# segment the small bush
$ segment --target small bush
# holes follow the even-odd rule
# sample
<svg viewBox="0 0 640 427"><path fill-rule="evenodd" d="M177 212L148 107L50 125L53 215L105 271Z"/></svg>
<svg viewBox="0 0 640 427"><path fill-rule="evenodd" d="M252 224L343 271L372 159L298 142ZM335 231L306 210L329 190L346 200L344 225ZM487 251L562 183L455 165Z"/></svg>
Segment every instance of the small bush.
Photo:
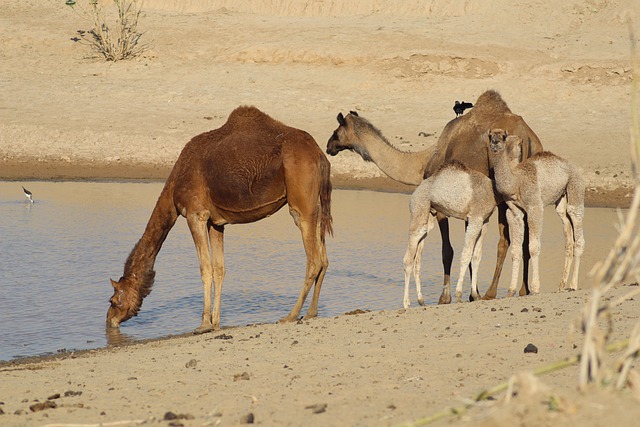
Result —
<svg viewBox="0 0 640 427"><path fill-rule="evenodd" d="M140 40L144 33L138 31L138 23L143 5L137 0L114 0L112 5L104 7L99 0L67 0L66 2L77 14L90 23L91 27L87 30L78 30L79 38L74 38L75 41L81 41L85 44L89 45L92 50L109 61L116 61L135 57L141 54L150 47L150 43L141 43Z"/></svg>

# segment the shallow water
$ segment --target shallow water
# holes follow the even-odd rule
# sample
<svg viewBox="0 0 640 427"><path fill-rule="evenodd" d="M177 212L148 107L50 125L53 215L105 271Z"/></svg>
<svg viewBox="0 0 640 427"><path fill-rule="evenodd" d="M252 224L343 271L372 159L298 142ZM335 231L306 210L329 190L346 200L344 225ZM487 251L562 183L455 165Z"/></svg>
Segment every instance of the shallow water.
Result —
<svg viewBox="0 0 640 427"><path fill-rule="evenodd" d="M142 233L162 186L157 183L0 182L0 356L0 360L106 346L122 340L135 340L189 332L199 325L202 308L202 289L194 246L184 220L180 218L166 241L156 261L156 281L138 316L122 324L120 336L108 337L105 331L105 316L112 290L108 278L119 279L127 255ZM320 316L329 317L357 309L370 310L402 308L403 282L402 260L407 240L409 195L363 191L333 190L334 237L326 239L330 263L320 298ZM305 266L305 259L299 232L286 208L271 217L253 224L227 226L225 234L226 276L223 289L221 322L223 327L274 321L288 314L300 292ZM580 288L589 287L591 282L585 277L594 263L604 258L616 235L617 211L612 209L587 209L585 227L587 246L583 260ZM555 291L563 268L564 245L560 222L550 207L545 213L541 272L544 292ZM442 272L438 231L427 237L423 258L423 293L428 304L436 303L441 290ZM495 263L496 221L494 214L484 246L484 255L479 274L480 289L483 293L491 279ZM463 237L463 222L454 220L451 224L453 246L459 254ZM510 274L510 265L507 261L501 278L500 295L504 295ZM20 184L34 192L35 204L25 203ZM457 276L457 257L452 270L452 282ZM413 284L411 290L412 305L417 306ZM464 292L468 294L468 280Z"/></svg>

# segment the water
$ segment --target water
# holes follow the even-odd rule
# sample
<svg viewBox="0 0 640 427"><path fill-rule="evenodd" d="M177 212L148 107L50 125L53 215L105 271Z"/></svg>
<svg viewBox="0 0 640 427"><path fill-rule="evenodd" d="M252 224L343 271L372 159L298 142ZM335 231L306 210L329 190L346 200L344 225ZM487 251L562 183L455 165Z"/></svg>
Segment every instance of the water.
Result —
<svg viewBox="0 0 640 427"><path fill-rule="evenodd" d="M0 360L101 347L124 340L135 340L189 332L199 325L202 308L202 288L194 245L183 218L179 219L166 241L156 261L156 281L138 316L122 324L120 334L114 337L105 333L105 317L112 290L108 278L120 278L126 257L141 235L162 187L160 183L0 182ZM402 260L407 240L409 195L363 191L333 190L334 237L326 239L330 264L320 298L320 316L329 317L357 309L370 310L402 308L403 283ZM289 313L300 292L305 268L305 257L299 232L285 208L270 218L251 224L227 226L225 234L225 256L226 276L223 289L221 321L223 327L275 321ZM595 262L603 259L616 237L617 212L612 209L587 209L585 227L587 246L583 260L580 287L590 287L587 272ZM551 207L546 211L541 268L544 292L556 290L562 270L564 244L560 223ZM423 293L428 304L435 303L441 291L442 271L440 255L440 237L436 229L427 239L423 256ZM484 291L491 279L495 262L496 220L494 215L484 247L484 255L479 274L480 290ZM453 245L459 255L463 237L463 223L454 219L451 223ZM507 261L501 278L500 295L504 294L509 279L510 265ZM33 192L35 204L24 203L21 184ZM456 257L452 273L454 282L458 270ZM411 287L412 304L416 305L415 290Z"/></svg>

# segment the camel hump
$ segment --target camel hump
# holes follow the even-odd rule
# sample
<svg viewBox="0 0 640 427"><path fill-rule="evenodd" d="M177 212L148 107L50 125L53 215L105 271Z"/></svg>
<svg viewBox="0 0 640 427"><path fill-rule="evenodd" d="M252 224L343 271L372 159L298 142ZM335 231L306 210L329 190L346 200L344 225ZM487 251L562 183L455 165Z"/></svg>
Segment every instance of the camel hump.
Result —
<svg viewBox="0 0 640 427"><path fill-rule="evenodd" d="M259 129L284 127L286 126L274 119L254 106L239 106L231 112L225 125L233 129L240 129L244 130L253 129Z"/></svg>
<svg viewBox="0 0 640 427"><path fill-rule="evenodd" d="M479 96L474 106L474 111L490 110L493 113L511 113L511 111L506 103L498 92L494 90L487 90Z"/></svg>

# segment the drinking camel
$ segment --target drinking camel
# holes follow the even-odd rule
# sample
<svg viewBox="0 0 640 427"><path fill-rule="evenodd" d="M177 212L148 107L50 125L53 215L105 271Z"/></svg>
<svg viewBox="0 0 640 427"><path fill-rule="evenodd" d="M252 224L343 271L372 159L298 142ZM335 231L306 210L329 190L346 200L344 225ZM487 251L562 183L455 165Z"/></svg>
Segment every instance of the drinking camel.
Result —
<svg viewBox="0 0 640 427"><path fill-rule="evenodd" d="M521 255L519 250L520 246L514 243L524 241L524 222L525 214L529 232L529 249L531 256L532 271L531 292L538 293L540 289L539 262L543 224L543 211L545 206L553 204L562 222L565 241L565 264L560 289L565 289L573 262L573 274L569 286L570 290L577 290L580 262L584 247L583 227L585 182L580 170L572 163L549 152L542 152L520 163L514 165L514 160L521 155L522 141L518 136L510 136L502 129L492 129L487 134L488 141L494 168L494 175L497 191L501 194L509 209L509 225L514 245L512 247L513 268L511 283L508 290L508 296L515 293Z"/></svg>
<svg viewBox="0 0 640 427"><path fill-rule="evenodd" d="M253 107L242 106L233 111L225 124L219 128L196 136L185 145L172 170L161 193L144 232L126 260L123 276L117 281L110 280L114 291L107 314L107 327L114 327L138 314L143 300L150 292L155 274L154 263L164 241L180 214L185 217L196 247L204 291L204 306L201 325L195 331L200 333L218 329L220 324L220 307L222 284L225 273L223 251L224 225L248 223L260 220L274 213L287 204L296 225L300 230L307 259L303 288L292 310L282 321L296 321L310 289L314 287L313 296L305 317L309 318L317 316L319 295L328 264L325 245L325 234L332 233L330 164L311 136L304 131L286 126ZM215 288L213 307L211 312L212 282Z"/></svg>
<svg viewBox="0 0 640 427"><path fill-rule="evenodd" d="M482 254L482 244L489 218L495 209L497 202L491 179L479 172L471 169L456 161L446 163L417 187L410 199L410 220L408 245L403 260L405 283L403 304L405 309L410 306L409 291L410 280L413 272L419 302L423 304L420 280L420 264L419 260L426 237L436 222L436 213L463 220L467 223L456 289L456 301L461 302L463 280L470 262L475 273L471 278L471 296L474 301L480 298L477 287L477 273ZM450 290L447 286L442 294L450 297Z"/></svg>
<svg viewBox="0 0 640 427"><path fill-rule="evenodd" d="M337 117L339 125L330 138L327 144L326 152L334 156L345 149L356 152L366 161L372 161L388 176L397 181L417 186L426 178L432 175L447 161L456 160L470 168L490 177L491 169L485 138L487 131L495 127L505 129L511 134L520 136L523 141L523 159L543 150L541 142L521 116L513 114L498 92L490 90L480 95L469 112L448 122L435 145L419 152L405 152L393 147L377 128L353 111L345 116L340 112ZM497 248L496 266L491 284L484 296L485 300L495 298L500 275L509 245L509 238L505 204L499 203L498 208L499 241ZM443 289L449 289L451 267L454 254L449 238L448 218L438 212L437 218L442 240L442 255L444 274ZM528 275L524 274L521 294L526 293L528 288ZM450 303L450 295L442 294L438 303ZM525 246L524 253L525 257L524 268L528 271L528 250Z"/></svg>

